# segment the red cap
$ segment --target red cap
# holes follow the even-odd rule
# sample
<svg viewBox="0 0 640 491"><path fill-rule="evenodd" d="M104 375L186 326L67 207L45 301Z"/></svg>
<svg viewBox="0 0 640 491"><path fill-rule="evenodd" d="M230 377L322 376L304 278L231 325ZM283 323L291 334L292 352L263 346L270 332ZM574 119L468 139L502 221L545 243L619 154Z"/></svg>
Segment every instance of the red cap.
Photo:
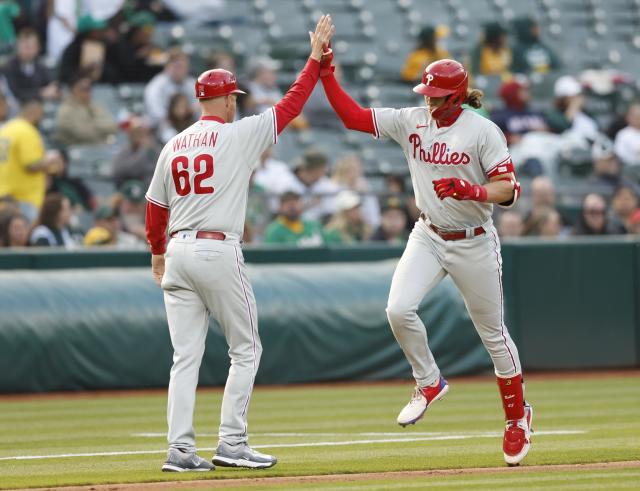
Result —
<svg viewBox="0 0 640 491"><path fill-rule="evenodd" d="M203 72L198 78L195 85L195 94L197 99L213 98L233 94L245 94L246 92L238 89L235 75L228 71L223 69L213 69Z"/></svg>

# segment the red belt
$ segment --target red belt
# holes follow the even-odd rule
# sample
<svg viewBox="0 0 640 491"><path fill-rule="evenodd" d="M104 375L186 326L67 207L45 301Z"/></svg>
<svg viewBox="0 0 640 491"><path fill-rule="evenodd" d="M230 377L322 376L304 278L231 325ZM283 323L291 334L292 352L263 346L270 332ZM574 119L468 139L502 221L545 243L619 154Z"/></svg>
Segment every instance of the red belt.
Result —
<svg viewBox="0 0 640 491"><path fill-rule="evenodd" d="M196 238L201 239L205 239L218 240L222 241L226 239L226 234L216 231L197 231ZM176 236L180 231L178 231L171 234L172 238Z"/></svg>
<svg viewBox="0 0 640 491"><path fill-rule="evenodd" d="M439 228L432 224L429 224L429 227L438 235L444 240L451 241L460 240L468 238L466 230L446 231ZM473 229L473 237L484 234L487 231L482 227L480 226ZM426 217L423 212L420 216L426 222Z"/></svg>

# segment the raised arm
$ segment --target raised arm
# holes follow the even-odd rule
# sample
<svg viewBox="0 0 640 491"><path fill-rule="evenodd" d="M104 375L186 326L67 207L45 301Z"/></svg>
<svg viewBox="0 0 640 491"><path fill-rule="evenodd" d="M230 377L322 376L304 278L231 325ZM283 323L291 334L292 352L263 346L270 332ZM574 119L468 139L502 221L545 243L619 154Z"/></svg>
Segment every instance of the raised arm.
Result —
<svg viewBox="0 0 640 491"><path fill-rule="evenodd" d="M282 132L289 122L290 122L301 113L304 105L314 88L320 73L320 61L323 54L322 46L328 44L335 28L329 15L323 15L318 22L314 33L309 32L311 45L311 52L308 60L305 66L287 92L279 102L275 104L274 109L276 117L276 128L278 134Z"/></svg>
<svg viewBox="0 0 640 491"><path fill-rule="evenodd" d="M339 84L333 73L333 67L331 63L333 55L329 49L322 58L320 75L327 98L336 113L344 124L346 128L377 135L375 127L372 109L362 107L345 92Z"/></svg>

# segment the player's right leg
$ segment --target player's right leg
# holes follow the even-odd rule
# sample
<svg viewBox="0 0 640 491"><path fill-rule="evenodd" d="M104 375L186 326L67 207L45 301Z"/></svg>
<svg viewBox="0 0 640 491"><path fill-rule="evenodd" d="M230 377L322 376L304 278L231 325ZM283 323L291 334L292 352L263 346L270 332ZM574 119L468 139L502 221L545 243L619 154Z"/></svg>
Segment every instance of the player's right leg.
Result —
<svg viewBox="0 0 640 491"><path fill-rule="evenodd" d="M204 351L206 334L208 327L208 315L205 305L184 276L185 247L174 243L171 247L171 258L167 257L167 265L162 284L171 340L174 352L169 384L167 413L169 450L167 459L162 468L166 472L203 471L213 470L214 466L209 462L199 457L196 453L193 419L199 370Z"/></svg>
<svg viewBox="0 0 640 491"><path fill-rule="evenodd" d="M441 399L448 392L448 384L442 377L428 345L426 328L417 313L418 308L425 295L439 283L446 274L437 257L437 250L427 232L423 221L418 221L411 234L405 250L393 275L386 312L394 335L412 367L417 386L409 403L402 409L397 419L398 423L403 426L414 423L422 417L427 408L433 401Z"/></svg>

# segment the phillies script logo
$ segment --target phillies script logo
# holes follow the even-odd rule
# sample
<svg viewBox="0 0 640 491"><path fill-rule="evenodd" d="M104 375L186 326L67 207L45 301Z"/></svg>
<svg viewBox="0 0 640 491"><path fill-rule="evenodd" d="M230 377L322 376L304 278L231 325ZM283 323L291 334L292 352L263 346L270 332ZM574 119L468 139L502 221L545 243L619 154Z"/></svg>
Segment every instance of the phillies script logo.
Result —
<svg viewBox="0 0 640 491"><path fill-rule="evenodd" d="M434 142L432 146L426 151L421 145L421 139L419 135L414 133L409 136L409 142L413 144L413 155L414 159L418 159L426 163L446 165L466 165L471 161L470 156L464 152L451 152L446 143Z"/></svg>

